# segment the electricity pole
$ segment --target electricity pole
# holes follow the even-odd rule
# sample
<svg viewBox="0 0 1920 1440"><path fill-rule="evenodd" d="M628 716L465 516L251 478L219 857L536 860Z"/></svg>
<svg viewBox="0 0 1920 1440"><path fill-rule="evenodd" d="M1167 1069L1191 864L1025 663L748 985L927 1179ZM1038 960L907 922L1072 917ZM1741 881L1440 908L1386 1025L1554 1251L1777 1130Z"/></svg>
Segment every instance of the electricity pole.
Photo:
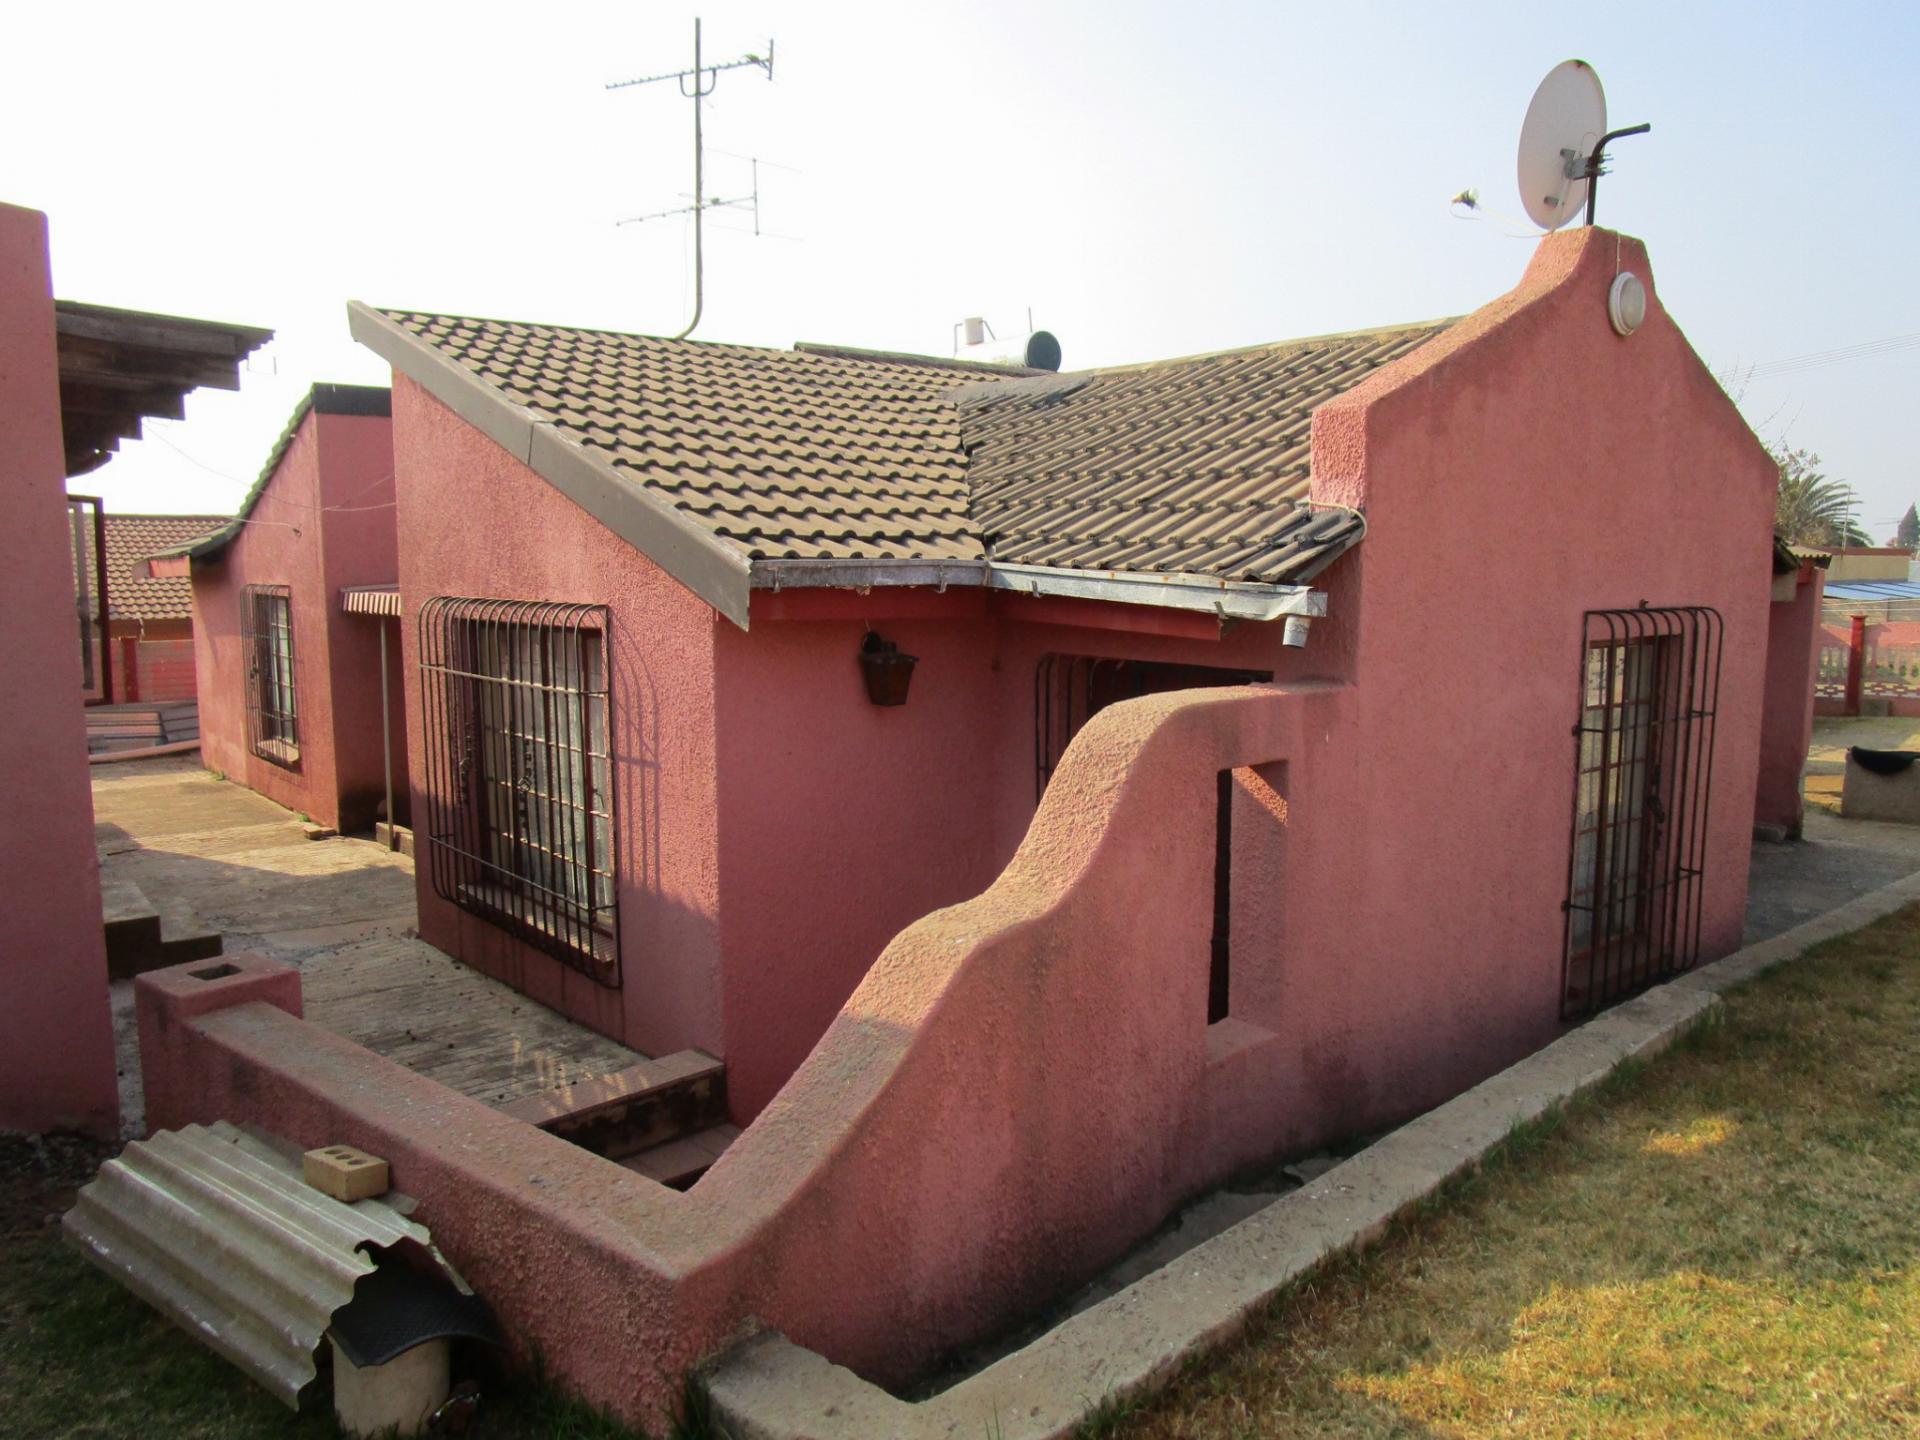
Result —
<svg viewBox="0 0 1920 1440"><path fill-rule="evenodd" d="M694 233L695 291L693 314L687 325L672 338L686 338L697 326L703 313L703 214L706 209L746 204L742 199L708 201L704 195L702 117L702 101L714 90L719 72L752 66L762 68L770 82L773 77L774 43L770 38L765 56L750 53L738 59L711 66L703 66L701 46L701 21L694 19L694 62L692 68L607 84L606 90L629 88L674 79L683 97L693 101L694 169L694 205L640 216L617 223L635 223L689 212L693 215ZM758 219L757 163L752 200L757 230Z"/></svg>

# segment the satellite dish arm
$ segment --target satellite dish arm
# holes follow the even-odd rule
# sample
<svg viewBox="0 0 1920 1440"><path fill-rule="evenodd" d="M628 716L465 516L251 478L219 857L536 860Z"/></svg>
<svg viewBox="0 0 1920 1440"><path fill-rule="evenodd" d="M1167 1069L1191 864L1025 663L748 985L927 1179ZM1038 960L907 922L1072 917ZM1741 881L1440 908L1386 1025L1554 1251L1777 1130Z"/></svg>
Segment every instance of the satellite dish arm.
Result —
<svg viewBox="0 0 1920 1440"><path fill-rule="evenodd" d="M1606 147L1617 139L1650 132L1651 122L1608 132L1603 135L1589 156L1586 165L1585 174L1588 184L1585 222L1588 227L1594 225L1597 194L1597 182L1604 169Z"/></svg>

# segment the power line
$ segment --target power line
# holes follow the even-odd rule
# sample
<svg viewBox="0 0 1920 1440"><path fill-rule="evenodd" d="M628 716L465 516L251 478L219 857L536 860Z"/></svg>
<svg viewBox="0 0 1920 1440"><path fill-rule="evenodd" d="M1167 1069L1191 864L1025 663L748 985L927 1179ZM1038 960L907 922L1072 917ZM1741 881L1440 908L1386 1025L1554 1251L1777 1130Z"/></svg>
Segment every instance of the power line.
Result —
<svg viewBox="0 0 1920 1440"><path fill-rule="evenodd" d="M1800 373L1830 365L1881 357L1920 348L1920 331L1759 363L1735 371L1745 379L1768 378Z"/></svg>

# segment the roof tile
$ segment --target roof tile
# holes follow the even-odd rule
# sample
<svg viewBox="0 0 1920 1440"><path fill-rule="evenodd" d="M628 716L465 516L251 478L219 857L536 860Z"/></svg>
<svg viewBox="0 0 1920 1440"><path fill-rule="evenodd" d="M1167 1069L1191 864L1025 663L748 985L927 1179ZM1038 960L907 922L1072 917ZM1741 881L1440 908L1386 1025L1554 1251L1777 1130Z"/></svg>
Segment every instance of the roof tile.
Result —
<svg viewBox="0 0 1920 1440"><path fill-rule="evenodd" d="M909 357L804 349L789 351L387 310L386 319L501 391L715 534L724 544L751 558L983 559L1106 570L1200 573L1230 580L1301 583L1360 535L1361 521L1345 511L1315 513L1307 503L1312 410L1433 337L1446 322L1308 340L1156 364L1060 376L989 370Z"/></svg>

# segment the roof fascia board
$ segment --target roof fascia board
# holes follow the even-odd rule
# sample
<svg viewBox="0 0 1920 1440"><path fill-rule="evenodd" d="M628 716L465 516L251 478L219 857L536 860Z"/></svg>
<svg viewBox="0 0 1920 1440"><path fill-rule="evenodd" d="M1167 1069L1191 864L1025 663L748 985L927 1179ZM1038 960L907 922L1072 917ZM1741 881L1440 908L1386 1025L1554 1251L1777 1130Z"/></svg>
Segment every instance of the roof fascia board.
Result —
<svg viewBox="0 0 1920 1440"><path fill-rule="evenodd" d="M989 565L988 586L1023 593L1071 597L1206 612L1225 618L1267 621L1289 616L1322 617L1327 613L1327 595L1304 586L1268 586L1185 573L1154 574L1066 569L995 562Z"/></svg>
<svg viewBox="0 0 1920 1440"><path fill-rule="evenodd" d="M578 445L534 411L511 401L491 386L361 301L348 303L350 334L536 473L743 630L749 628L749 560L718 537L621 475L611 464Z"/></svg>
<svg viewBox="0 0 1920 1440"><path fill-rule="evenodd" d="M1269 586L1184 573L1154 574L1087 570L974 561L781 560L754 560L752 567L752 587L767 590L808 587L867 589L888 586L928 586L971 585L1023 594L1078 598L1203 612L1225 618L1265 621L1295 615L1318 619L1327 613L1327 595L1305 586Z"/></svg>

